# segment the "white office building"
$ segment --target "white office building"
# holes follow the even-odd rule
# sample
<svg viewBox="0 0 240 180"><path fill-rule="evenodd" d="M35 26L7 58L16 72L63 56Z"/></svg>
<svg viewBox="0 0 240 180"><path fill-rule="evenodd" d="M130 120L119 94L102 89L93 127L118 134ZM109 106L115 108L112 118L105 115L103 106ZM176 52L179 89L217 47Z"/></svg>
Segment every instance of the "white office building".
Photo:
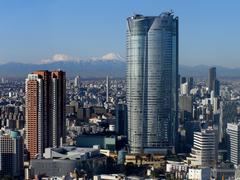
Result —
<svg viewBox="0 0 240 180"><path fill-rule="evenodd" d="M227 123L227 133L229 138L228 139L229 147L228 145L229 159L235 166L238 166L240 163L240 123L236 124L237 123Z"/></svg>
<svg viewBox="0 0 240 180"><path fill-rule="evenodd" d="M215 130L209 128L207 129L201 130L201 132L194 132L194 144L192 150L190 154L190 157L187 157L187 162L190 166L197 167L195 166L208 167L213 167L216 165L217 157L217 152L216 135Z"/></svg>

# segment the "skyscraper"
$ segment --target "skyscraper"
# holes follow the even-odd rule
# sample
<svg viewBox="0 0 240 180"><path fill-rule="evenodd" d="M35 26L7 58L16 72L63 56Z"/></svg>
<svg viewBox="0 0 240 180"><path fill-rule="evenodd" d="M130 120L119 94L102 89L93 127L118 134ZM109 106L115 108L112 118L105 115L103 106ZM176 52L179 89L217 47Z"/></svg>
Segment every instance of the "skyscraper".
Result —
<svg viewBox="0 0 240 180"><path fill-rule="evenodd" d="M188 77L187 82L188 82L188 86L189 90L188 90L190 94L190 90L193 89L194 85L194 82L193 77Z"/></svg>
<svg viewBox="0 0 240 180"><path fill-rule="evenodd" d="M74 86L75 88L79 88L80 86L80 76L76 76L74 79Z"/></svg>
<svg viewBox="0 0 240 180"><path fill-rule="evenodd" d="M216 78L216 68L215 67L211 67L208 71L208 88L210 92L213 90L214 90L214 86Z"/></svg>
<svg viewBox="0 0 240 180"><path fill-rule="evenodd" d="M107 75L106 80L106 101L108 104L109 100L109 79Z"/></svg>
<svg viewBox="0 0 240 180"><path fill-rule="evenodd" d="M66 87L65 72L61 71L55 71L51 72L42 70L40 71L36 71L31 74L29 74L26 80L26 140L27 149L29 150L31 158L37 157L35 155L42 156L44 148L49 147L55 147L60 146L61 142L65 137L65 103Z"/></svg>
<svg viewBox="0 0 240 180"><path fill-rule="evenodd" d="M227 123L232 123L237 122L237 108L238 104L237 101L224 101L220 102L220 114L218 127L219 131L219 142L222 143L223 143L224 147L226 144L226 135L227 135L226 131L227 127Z"/></svg>
<svg viewBox="0 0 240 180"><path fill-rule="evenodd" d="M240 164L240 124L238 123L227 123L228 142L228 154L230 162L237 166Z"/></svg>
<svg viewBox="0 0 240 180"><path fill-rule="evenodd" d="M171 12L166 12L156 16L151 16L135 15L127 19L128 26L127 29L127 59L128 63L127 70L127 94L128 116L128 136L131 153L140 153L152 149L160 149L175 146L177 122L177 106L178 96L177 92L178 82L178 18L174 16Z"/></svg>
<svg viewBox="0 0 240 180"><path fill-rule="evenodd" d="M8 175L16 177L23 178L23 162L23 154L24 144L23 139L19 132L15 131L8 132L0 131L0 175Z"/></svg>
<svg viewBox="0 0 240 180"><path fill-rule="evenodd" d="M116 107L116 132L121 135L127 136L127 105L125 104L117 104Z"/></svg>
<svg viewBox="0 0 240 180"><path fill-rule="evenodd" d="M210 94L212 90L213 92L214 90L214 96L219 96L220 92L219 94L220 88L220 83L216 78L216 67L212 67L209 69L208 78L208 86Z"/></svg>
<svg viewBox="0 0 240 180"><path fill-rule="evenodd" d="M218 80L215 81L214 94L215 96L219 96L220 94L220 81Z"/></svg>

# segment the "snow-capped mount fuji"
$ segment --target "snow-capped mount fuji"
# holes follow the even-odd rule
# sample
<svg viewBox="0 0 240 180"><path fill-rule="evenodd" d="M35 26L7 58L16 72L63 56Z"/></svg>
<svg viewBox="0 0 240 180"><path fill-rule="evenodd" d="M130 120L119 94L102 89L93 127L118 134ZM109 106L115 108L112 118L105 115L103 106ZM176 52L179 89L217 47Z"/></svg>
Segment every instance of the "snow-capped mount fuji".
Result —
<svg viewBox="0 0 240 180"><path fill-rule="evenodd" d="M106 54L100 58L101 60L106 61L125 61L125 60L120 54L116 53L109 53L107 54Z"/></svg>
<svg viewBox="0 0 240 180"><path fill-rule="evenodd" d="M0 65L0 76L17 77L22 78L26 78L27 74L33 71L41 69L53 70L60 69L67 72L67 77L73 77L79 75L85 78L100 78L108 76L115 77L125 77L126 69L126 62L124 58L118 54L114 53L109 53L101 57L89 57L85 58L72 56L64 54L55 54L50 58L41 60L41 61L34 64L20 63L12 62L14 63L8 63ZM14 69L14 73L8 73L13 72Z"/></svg>
<svg viewBox="0 0 240 180"><path fill-rule="evenodd" d="M0 64L0 76L7 77L13 77L26 78L27 74L40 69L53 70L60 69L67 72L67 78L71 78L77 75L79 75L84 78L103 78L109 76L114 78L119 77L126 78L126 61L123 57L116 53L109 53L99 57L80 57L72 56L64 54L56 54L49 58L44 59L34 64L20 63L12 63ZM203 77L207 77L209 66L203 65L193 66L179 65L179 73L183 76ZM217 77L240 77L240 68L231 68L216 66L217 70Z"/></svg>
<svg viewBox="0 0 240 180"><path fill-rule="evenodd" d="M125 58L123 58L120 54L116 53L110 53L106 54L101 57L84 57L72 56L65 54L55 54L50 58L41 60L40 63L41 64L47 64L55 62L71 62L69 61L78 62L96 62L101 61L112 62L116 62L120 61L125 62Z"/></svg>

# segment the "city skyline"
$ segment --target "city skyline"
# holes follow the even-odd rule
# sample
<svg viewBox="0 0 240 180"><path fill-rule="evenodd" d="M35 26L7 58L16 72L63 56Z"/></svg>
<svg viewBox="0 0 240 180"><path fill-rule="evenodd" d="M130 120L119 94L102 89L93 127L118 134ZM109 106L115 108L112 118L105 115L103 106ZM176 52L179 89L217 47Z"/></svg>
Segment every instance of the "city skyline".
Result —
<svg viewBox="0 0 240 180"><path fill-rule="evenodd" d="M240 98L240 69L238 43L240 39L238 35L240 28L237 19L240 15L238 8L239 2L229 4L216 1L186 2L156 0L140 2L136 0L128 1L78 1L54 0L30 1L32 0L4 2L0 1L0 89L0 179L57 179L61 180L78 179L110 180L115 179L187 179L191 180L214 179L240 179Z"/></svg>
<svg viewBox="0 0 240 180"><path fill-rule="evenodd" d="M80 59L88 57L100 57L113 52L120 55L125 59L125 37L126 18L136 13L143 14L159 14L159 12L172 10L179 15L181 24L180 28L180 42L179 58L180 64L195 65L202 64L211 65L218 65L230 67L240 67L238 60L239 54L237 43L240 37L236 35L240 31L240 26L237 20L239 16L238 6L239 2L229 3L222 3L218 1L205 2L192 2L188 1L184 3L175 1L171 2L157 1L152 1L152 3L132 1L130 2L121 1L123 2L71 1L71 3L64 1L48 1L34 2L26 1L22 2L13 1L9 2L0 2L0 14L2 27L0 31L0 37L2 44L0 47L0 63L12 62L39 63L43 60L59 60Z"/></svg>

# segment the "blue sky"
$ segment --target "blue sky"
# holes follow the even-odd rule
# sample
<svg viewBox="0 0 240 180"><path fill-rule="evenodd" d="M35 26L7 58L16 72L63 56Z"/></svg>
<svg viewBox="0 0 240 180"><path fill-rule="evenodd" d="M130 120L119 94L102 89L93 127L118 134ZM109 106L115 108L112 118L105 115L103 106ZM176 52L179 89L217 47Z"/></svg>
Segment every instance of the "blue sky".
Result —
<svg viewBox="0 0 240 180"><path fill-rule="evenodd" d="M240 0L234 0L230 1L208 0L195 1L191 0L115 0L41 0L37 1L31 0L0 0L0 63L10 62L27 62L36 63L43 59L47 59L58 53L78 57L100 56L112 52L118 53L125 57L125 46L126 18L136 13L147 15L159 15L162 11L173 10L180 20L180 41L179 45L180 51L180 64L193 65L203 64L210 65L219 65L231 67L240 66L240 10Z"/></svg>

